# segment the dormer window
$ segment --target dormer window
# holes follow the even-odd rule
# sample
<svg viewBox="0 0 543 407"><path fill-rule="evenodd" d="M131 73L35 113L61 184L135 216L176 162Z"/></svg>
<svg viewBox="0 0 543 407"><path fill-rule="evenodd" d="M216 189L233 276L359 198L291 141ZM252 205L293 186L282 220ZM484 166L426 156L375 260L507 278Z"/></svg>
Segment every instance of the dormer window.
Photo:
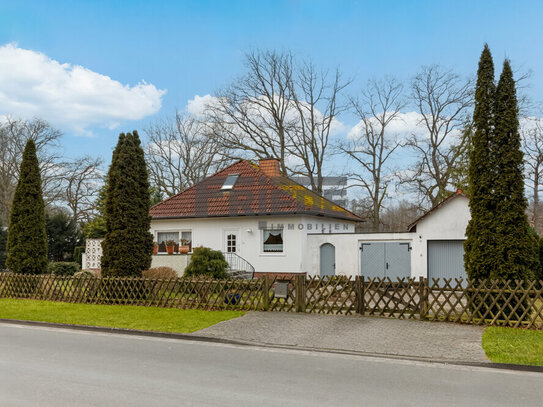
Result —
<svg viewBox="0 0 543 407"><path fill-rule="evenodd" d="M229 174L226 179L224 183L221 188L221 190L232 190L239 176L239 174Z"/></svg>

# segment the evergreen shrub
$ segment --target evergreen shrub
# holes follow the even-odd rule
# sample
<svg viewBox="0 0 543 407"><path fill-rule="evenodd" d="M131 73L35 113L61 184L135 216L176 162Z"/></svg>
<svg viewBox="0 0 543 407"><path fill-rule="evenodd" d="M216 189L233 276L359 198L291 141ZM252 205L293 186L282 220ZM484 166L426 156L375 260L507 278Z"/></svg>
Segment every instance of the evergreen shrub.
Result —
<svg viewBox="0 0 543 407"><path fill-rule="evenodd" d="M48 273L51 274L61 276L72 276L80 270L80 265L75 262L53 262L48 264Z"/></svg>
<svg viewBox="0 0 543 407"><path fill-rule="evenodd" d="M185 270L184 275L188 277L193 276L207 276L219 279L223 279L228 278L227 270L228 264L220 251L215 250L205 247L194 248L190 263Z"/></svg>

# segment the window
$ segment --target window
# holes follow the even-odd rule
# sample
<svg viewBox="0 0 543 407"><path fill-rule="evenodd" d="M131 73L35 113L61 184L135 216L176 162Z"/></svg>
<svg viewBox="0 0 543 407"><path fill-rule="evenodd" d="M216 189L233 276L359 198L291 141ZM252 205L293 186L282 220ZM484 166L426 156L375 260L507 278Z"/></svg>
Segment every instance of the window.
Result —
<svg viewBox="0 0 543 407"><path fill-rule="evenodd" d="M161 232L157 232L156 236L156 240L159 245L159 253L166 253L166 241L172 240L176 243L174 251L178 251L178 244L189 246L189 252L192 252L192 231L186 230L187 231Z"/></svg>
<svg viewBox="0 0 543 407"><path fill-rule="evenodd" d="M275 229L273 230L263 230L263 253L283 253L283 230L279 229Z"/></svg>
<svg viewBox="0 0 543 407"><path fill-rule="evenodd" d="M192 232L190 231L182 231L181 234L181 244L184 245L188 245L189 247L189 252L192 252Z"/></svg>
<svg viewBox="0 0 543 407"><path fill-rule="evenodd" d="M229 174L226 179L224 183L221 188L221 190L232 190L239 176L239 174Z"/></svg>
<svg viewBox="0 0 543 407"><path fill-rule="evenodd" d="M160 244L165 244L167 241L172 240L176 242L176 244L179 240L179 232L158 232L157 235L157 242Z"/></svg>
<svg viewBox="0 0 543 407"><path fill-rule="evenodd" d="M236 253L236 238L237 238L235 234L228 234L227 237L226 248L228 253Z"/></svg>

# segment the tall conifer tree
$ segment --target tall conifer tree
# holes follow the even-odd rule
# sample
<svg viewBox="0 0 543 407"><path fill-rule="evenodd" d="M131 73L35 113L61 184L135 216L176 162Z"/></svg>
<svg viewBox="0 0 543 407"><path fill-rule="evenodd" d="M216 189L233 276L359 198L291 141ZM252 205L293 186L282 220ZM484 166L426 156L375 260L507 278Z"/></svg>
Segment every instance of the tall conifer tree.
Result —
<svg viewBox="0 0 543 407"><path fill-rule="evenodd" d="M141 276L142 271L150 267L153 244L153 239L150 230L150 191L146 163L138 134L135 130L133 133L121 134L117 145L113 153L112 161L108 174L108 181L105 208L106 235L102 244L103 250L101 265L103 276Z"/></svg>
<svg viewBox="0 0 543 407"><path fill-rule="evenodd" d="M7 246L8 253L6 263L7 268L15 273L36 274L46 273L48 262L47 258L48 248L47 244L45 210L42 192L40 170L34 141L30 138L25 147L20 168L20 174L11 209Z"/></svg>
<svg viewBox="0 0 543 407"><path fill-rule="evenodd" d="M0 271L5 269L6 265L5 265L7 254L7 234L8 234L3 225L1 219L0 221Z"/></svg>
<svg viewBox="0 0 543 407"><path fill-rule="evenodd" d="M475 95L475 105L473 119L473 132L469 157L468 178L471 218L466 231L467 238L464 244L465 250L465 267L469 279L480 279L489 278L492 270L496 268L499 260L496 252L494 212L497 204L494 199L495 167L493 138L495 85L494 80L494 68L492 55L486 43L479 62Z"/></svg>
<svg viewBox="0 0 543 407"><path fill-rule="evenodd" d="M496 90L495 107L495 152L497 171L494 191L496 203L495 222L497 252L499 260L496 266L490 273L490 277L494 279L530 279L534 277L534 263L535 253L526 213L527 203L524 193L523 156L519 131L518 111L515 84L510 64L506 59Z"/></svg>

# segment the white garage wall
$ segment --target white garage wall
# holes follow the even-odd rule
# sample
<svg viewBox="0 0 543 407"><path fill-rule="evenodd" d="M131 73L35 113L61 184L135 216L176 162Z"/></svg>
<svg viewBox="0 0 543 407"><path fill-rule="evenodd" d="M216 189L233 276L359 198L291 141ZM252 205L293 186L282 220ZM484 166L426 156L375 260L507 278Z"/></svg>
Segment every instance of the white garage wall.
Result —
<svg viewBox="0 0 543 407"><path fill-rule="evenodd" d="M466 228L470 218L470 213L468 204L469 199L463 195L457 195L419 221L416 228L416 232L402 233L375 233L353 234L308 234L307 239L306 262L305 271L310 275L318 275L320 271L320 246L325 243L333 244L336 249L336 275L355 276L359 274L360 266L360 252L359 248L361 242L409 242L412 248L411 253L411 274L413 278L428 277L428 268L427 245L428 240L464 240Z"/></svg>
<svg viewBox="0 0 543 407"><path fill-rule="evenodd" d="M462 195L457 195L445 204L421 220L416 226L416 239L420 245L418 256L412 259L412 265L413 269L421 270L421 276L427 277L428 256L427 240L466 240L466 228L471 217L469 207L469 198Z"/></svg>
<svg viewBox="0 0 543 407"><path fill-rule="evenodd" d="M360 266L360 243L365 242L403 242L410 243L413 248L414 233L366 233L360 234L308 234L307 239L306 262L307 266L306 272L310 275L319 275L320 271L320 246L325 243L329 243L335 246L336 275L355 276L359 274ZM412 274L413 272L413 261L412 263ZM412 248L412 253L416 249Z"/></svg>

